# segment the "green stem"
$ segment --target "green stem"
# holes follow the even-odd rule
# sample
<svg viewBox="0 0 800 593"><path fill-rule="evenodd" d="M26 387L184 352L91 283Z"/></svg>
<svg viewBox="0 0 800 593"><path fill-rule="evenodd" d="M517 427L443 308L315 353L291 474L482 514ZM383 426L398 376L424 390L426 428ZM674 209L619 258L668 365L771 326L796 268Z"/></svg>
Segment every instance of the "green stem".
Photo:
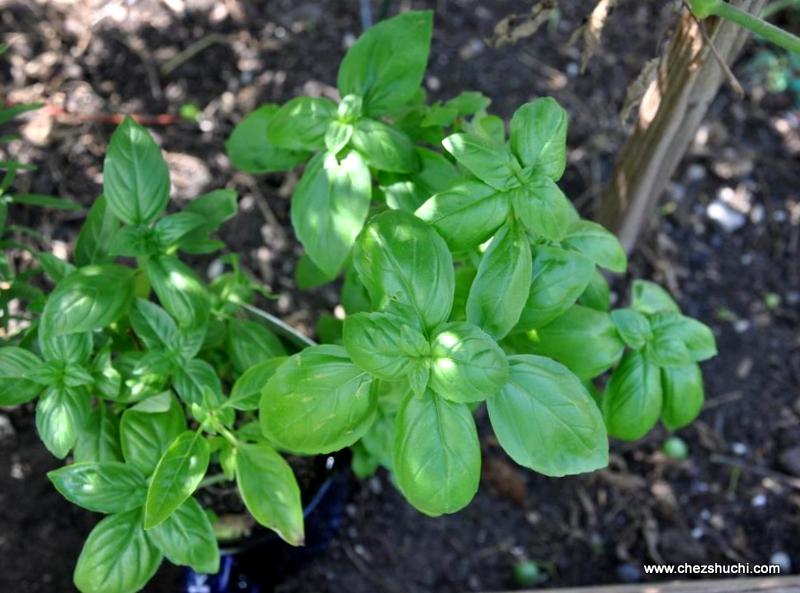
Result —
<svg viewBox="0 0 800 593"><path fill-rule="evenodd" d="M318 345L314 341L278 318L258 308L243 302L232 301L249 312L263 319L266 323L280 334L289 339L302 348Z"/></svg>
<svg viewBox="0 0 800 593"><path fill-rule="evenodd" d="M199 484L197 489L208 487L222 482L229 481L229 478L225 474L221 473L204 478Z"/></svg>
<svg viewBox="0 0 800 593"><path fill-rule="evenodd" d="M718 2L711 8L712 14L735 23L745 28L769 41L794 53L800 54L800 38L756 16L750 14L726 2Z"/></svg>

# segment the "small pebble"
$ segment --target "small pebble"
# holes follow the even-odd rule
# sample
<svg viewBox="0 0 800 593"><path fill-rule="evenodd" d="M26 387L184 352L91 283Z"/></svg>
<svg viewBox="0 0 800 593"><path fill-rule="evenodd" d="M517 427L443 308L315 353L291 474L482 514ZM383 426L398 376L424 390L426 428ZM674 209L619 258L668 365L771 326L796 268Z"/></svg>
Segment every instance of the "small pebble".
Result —
<svg viewBox="0 0 800 593"><path fill-rule="evenodd" d="M751 499L751 505L755 508L760 508L766 506L767 502L767 497L763 494L758 494Z"/></svg>
<svg viewBox="0 0 800 593"><path fill-rule="evenodd" d="M775 551L771 556L769 562L770 565L776 565L780 566L781 574L786 574L791 573L792 567L792 563L791 559L788 554L782 551Z"/></svg>
<svg viewBox="0 0 800 593"><path fill-rule="evenodd" d="M751 323L748 319L740 319L733 323L733 327L735 332L740 334L744 333L750 329Z"/></svg>
<svg viewBox="0 0 800 593"><path fill-rule="evenodd" d="M624 583L635 583L641 580L642 575L639 567L633 564L625 563L617 566L616 573L618 580Z"/></svg>
<svg viewBox="0 0 800 593"><path fill-rule="evenodd" d="M748 446L743 443L739 442L735 442L731 444L731 451L735 454L740 456L745 455L748 451Z"/></svg>
<svg viewBox="0 0 800 593"><path fill-rule="evenodd" d="M700 539L704 536L704 532L703 528L699 527L696 527L692 529L691 534L692 538L696 540Z"/></svg>
<svg viewBox="0 0 800 593"><path fill-rule="evenodd" d="M726 203L718 199L714 199L708 206L706 210L707 217L715 222L727 233L731 233L739 229L745 225L746 221L746 217L740 212L734 209Z"/></svg>
<svg viewBox="0 0 800 593"><path fill-rule="evenodd" d="M15 431L11 422L7 415L0 415L0 440L4 440L11 437L15 436Z"/></svg>

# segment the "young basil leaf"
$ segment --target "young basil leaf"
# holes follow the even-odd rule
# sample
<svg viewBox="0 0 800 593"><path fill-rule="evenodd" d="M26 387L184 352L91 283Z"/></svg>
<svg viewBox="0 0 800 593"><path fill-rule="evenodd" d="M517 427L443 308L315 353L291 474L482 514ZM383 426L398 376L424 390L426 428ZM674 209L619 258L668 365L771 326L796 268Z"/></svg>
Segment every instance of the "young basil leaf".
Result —
<svg viewBox="0 0 800 593"><path fill-rule="evenodd" d="M124 226L116 232L111 241L109 248L109 255L116 257L118 256L135 258L145 258L158 253L160 249L155 237L154 231L148 227L144 226Z"/></svg>
<svg viewBox="0 0 800 593"><path fill-rule="evenodd" d="M42 335L47 338L68 334L87 332L104 328L125 313L133 296L133 269L111 264L102 264L83 267L69 275L57 285L47 300L42 316Z"/></svg>
<svg viewBox="0 0 800 593"><path fill-rule="evenodd" d="M547 240L556 242L562 240L568 230L578 219L578 215L574 207L554 181L546 177L536 176L523 187L515 189L511 192L511 201L516 215L527 229L533 233Z"/></svg>
<svg viewBox="0 0 800 593"><path fill-rule="evenodd" d="M663 397L663 406L661 412L661 419L663 423L669 430L673 431L686 426L696 419L702 409L704 401L704 391L702 374L699 365L693 363L681 367L661 368L661 382Z"/></svg>
<svg viewBox="0 0 800 593"><path fill-rule="evenodd" d="M697 320L672 312L654 313L649 320L653 335L652 350L655 357L661 361L653 360L661 366L684 366L679 363L678 358L685 359L684 363L701 361L711 358L717 354L715 338L711 329ZM682 352L681 356L671 356L665 352L666 348L675 353ZM680 344L683 348L676 346Z"/></svg>
<svg viewBox="0 0 800 593"><path fill-rule="evenodd" d="M386 380L397 380L421 365L427 365L430 347L426 339L413 324L399 316L389 313L360 313L345 318L343 334L343 344L354 363L375 377Z"/></svg>
<svg viewBox="0 0 800 593"><path fill-rule="evenodd" d="M74 572L74 582L80 593L134 593L142 589L155 573L161 562L162 556L146 535L141 524L141 511L135 510L108 516L98 523L90 533L83 547Z"/></svg>
<svg viewBox="0 0 800 593"><path fill-rule="evenodd" d="M210 253L224 247L223 243L209 239L209 234L217 230L222 223L231 218L237 213L238 208L236 191L230 190L215 190L194 199L185 206L183 212L201 216L204 220L205 224L183 236L178 242L178 246L181 251L196 254Z"/></svg>
<svg viewBox="0 0 800 593"><path fill-rule="evenodd" d="M646 315L662 312L680 312L678 305L667 292L661 287L653 282L642 280L635 280L633 284L632 293L632 308Z"/></svg>
<svg viewBox="0 0 800 593"><path fill-rule="evenodd" d="M141 402L123 412L120 423L120 439L122 453L126 462L136 467L145 475L151 475L163 453L169 446L186 428L186 418L183 410L171 392L165 392Z"/></svg>
<svg viewBox="0 0 800 593"><path fill-rule="evenodd" d="M286 349L277 337L262 324L254 321L233 318L228 321L227 344L227 353L236 372L240 374L266 359L286 355Z"/></svg>
<svg viewBox="0 0 800 593"><path fill-rule="evenodd" d="M564 247L574 250L582 254L599 266L617 273L624 273L627 267L627 257L624 250L617 237L598 224L587 220L578 220L569 230L563 241Z"/></svg>
<svg viewBox="0 0 800 593"><path fill-rule="evenodd" d="M156 224L154 228L156 242L158 243L162 250L167 250L180 242L185 236L202 227L206 226L207 222L205 218L200 214L189 211L184 211L162 217Z"/></svg>
<svg viewBox="0 0 800 593"><path fill-rule="evenodd" d="M431 368L430 385L434 392L449 400L459 403L479 402L490 399L498 393L508 378L508 365L504 352L490 336L475 326L464 322L455 322L439 327L431 343Z"/></svg>
<svg viewBox="0 0 800 593"><path fill-rule="evenodd" d="M63 459L76 443L79 432L86 423L90 412L90 400L88 392L83 388L49 387L38 400L36 408L36 427L41 439L49 451L57 458Z"/></svg>
<svg viewBox="0 0 800 593"><path fill-rule="evenodd" d="M342 97L352 94L362 96L364 113L374 116L395 111L411 100L421 85L427 63L433 24L433 13L429 11L407 11L393 18L382 21L367 30L348 51L340 65L337 81L337 86Z"/></svg>
<svg viewBox="0 0 800 593"><path fill-rule="evenodd" d="M107 263L113 259L109 254L112 241L120 226L118 220L107 206L106 199L103 195L99 195L90 209L76 240L74 251L75 262L79 266Z"/></svg>
<svg viewBox="0 0 800 593"><path fill-rule="evenodd" d="M531 283L532 267L530 245L524 231L516 224L510 222L505 224L495 236L481 260L475 280L472 284L466 304L467 320L478 326L496 339L500 339L512 329L519 319L526 301Z"/></svg>
<svg viewBox="0 0 800 593"><path fill-rule="evenodd" d="M356 122L355 127L351 140L352 147L359 152L370 166L378 170L401 173L410 173L419 169L420 163L413 143L407 135L393 127L376 120L365 118Z"/></svg>
<svg viewBox="0 0 800 593"><path fill-rule="evenodd" d="M409 502L426 515L435 516L458 511L469 503L477 491L480 478L481 455L476 426L469 408L465 404L453 403L427 390L421 397L409 392L396 418L393 463L394 474L398 487Z"/></svg>
<svg viewBox="0 0 800 593"><path fill-rule="evenodd" d="M559 477L592 471L608 465L608 440L603 418L597 406L578 378L562 365L547 358L536 356L512 356L510 360L510 377L499 395L488 400L487 406L492 426L503 449L519 464L549 476Z"/></svg>
<svg viewBox="0 0 800 593"><path fill-rule="evenodd" d="M252 366L237 379L232 388L227 404L236 409L246 411L258 409L262 391L279 366L289 358L285 356L277 356L263 361Z"/></svg>
<svg viewBox="0 0 800 593"><path fill-rule="evenodd" d="M336 104L329 99L322 97L295 97L279 108L272 116L267 128L267 137L270 142L282 148L294 150L315 151L324 148L324 141L327 128L336 115Z"/></svg>
<svg viewBox="0 0 800 593"><path fill-rule="evenodd" d="M278 147L268 139L267 130L274 116L279 109L277 104L265 104L255 110L238 123L225 144L225 148L233 166L240 171L253 174L267 173L290 170L308 159L310 155L305 151L296 151Z"/></svg>
<svg viewBox="0 0 800 593"><path fill-rule="evenodd" d="M181 400L187 404L203 405L205 389L210 389L213 396L213 400L216 405L222 405L223 399L221 381L214 368L206 361L199 359L191 359L176 369L172 380L174 388Z"/></svg>
<svg viewBox="0 0 800 593"><path fill-rule="evenodd" d="M516 110L510 123L511 147L524 166L533 166L536 171L556 181L562 177L566 164L566 146L568 117L566 112L554 99L547 97L527 103Z"/></svg>
<svg viewBox="0 0 800 593"><path fill-rule="evenodd" d="M353 136L354 128L352 124L335 120L330 122L325 133L324 142L326 150L330 153L336 155L347 146Z"/></svg>
<svg viewBox="0 0 800 593"><path fill-rule="evenodd" d="M620 364L613 372L601 401L601 407L608 431L611 436L625 440L637 440L646 434L657 422L662 410L662 393L659 368L646 360L642 353L630 350L623 358Z"/></svg>
<svg viewBox="0 0 800 593"><path fill-rule="evenodd" d="M37 356L22 348L8 346L0 348L0 406L16 406L32 400L39 394L42 388L39 384L27 378L29 374L41 367L43 363Z"/></svg>
<svg viewBox="0 0 800 593"><path fill-rule="evenodd" d="M236 456L236 478L238 487L246 507L259 524L274 530L279 536L291 545L302 545L304 540L303 511L299 487L291 468L285 460L265 442L257 444L244 444L238 448Z"/></svg>
<svg viewBox="0 0 800 593"><path fill-rule="evenodd" d="M463 91L457 96L447 101L446 106L455 109L460 117L476 114L488 108L491 103L491 99L479 92L473 91Z"/></svg>
<svg viewBox="0 0 800 593"><path fill-rule="evenodd" d="M207 325L210 308L210 304L207 291L192 269L181 262L177 257L170 255L161 255L147 260L144 267L148 278L161 304L175 319L180 327L202 328Z"/></svg>
<svg viewBox="0 0 800 593"><path fill-rule="evenodd" d="M138 401L161 392L166 387L168 378L178 367L178 361L163 350L125 352L120 358L118 365L124 377L123 389L119 396L118 401L125 403Z"/></svg>
<svg viewBox="0 0 800 593"><path fill-rule="evenodd" d="M462 133L458 133L447 137L442 143L444 147L456 160L461 165L482 181L500 191L506 191L520 186L520 180L517 176L521 173L522 168L505 146L495 144L477 135Z"/></svg>
<svg viewBox="0 0 800 593"><path fill-rule="evenodd" d="M104 462L100 463L77 463L48 472L47 476L59 492L72 503L89 510L102 513L114 513L123 512L139 508L144 504L147 491L145 476L133 466L118 462Z"/></svg>
<svg viewBox="0 0 800 593"><path fill-rule="evenodd" d="M66 363L63 367L61 379L65 387L80 387L92 385L94 384L94 378L90 372L81 366L70 363Z"/></svg>
<svg viewBox="0 0 800 593"><path fill-rule="evenodd" d="M533 262L532 280L529 293L516 328L517 331L524 331L544 326L561 315L574 304L589 284L595 266L582 255L557 248L542 245L537 247Z"/></svg>
<svg viewBox="0 0 800 593"><path fill-rule="evenodd" d="M169 199L170 181L169 170L159 148L147 130L127 116L112 135L103 167L104 176L103 187L107 205L117 218L132 225L149 224L166 208Z"/></svg>
<svg viewBox="0 0 800 593"><path fill-rule="evenodd" d="M513 335L514 349L521 354L531 353L549 357L565 365L580 378L586 380L598 376L613 366L622 356L625 345L620 338L608 313L576 305L544 327L526 333Z"/></svg>
<svg viewBox="0 0 800 593"><path fill-rule="evenodd" d="M147 537L169 561L177 565L188 566L200 574L215 574L219 572L220 554L217 538L208 516L196 499L190 497L163 522L147 531Z"/></svg>
<svg viewBox="0 0 800 593"><path fill-rule="evenodd" d="M334 154L320 153L311 160L294 192L291 205L292 223L298 238L317 267L329 277L335 277L346 259L357 236L361 230L368 215L371 196L371 180L369 170L361 155L352 151L340 162Z"/></svg>
<svg viewBox="0 0 800 593"><path fill-rule="evenodd" d="M335 278L330 277L317 267L313 261L307 254L303 254L298 260L295 270L295 281L299 289L305 291L320 287L333 281Z"/></svg>
<svg viewBox="0 0 800 593"><path fill-rule="evenodd" d="M168 350L175 349L179 342L179 334L177 326L174 320L165 310L154 303L143 299L137 299L129 313L130 323L137 336L149 350Z"/></svg>
<svg viewBox="0 0 800 593"><path fill-rule="evenodd" d="M67 363L85 364L89 361L94 347L92 333L82 333L70 334L49 338L45 338L43 328L40 324L38 335L38 340L39 348L45 361L55 361Z"/></svg>
<svg viewBox="0 0 800 593"><path fill-rule="evenodd" d="M379 185L387 205L391 208L413 213L433 194L445 189L459 180L460 176L456 167L443 155L421 147L415 147L421 165L421 169L410 175L404 175L384 172L379 174Z"/></svg>
<svg viewBox="0 0 800 593"><path fill-rule="evenodd" d="M150 480L144 510L144 529L151 529L165 520L193 494L206 472L209 462L209 445L201 430L184 432L177 437L160 459Z"/></svg>
<svg viewBox="0 0 800 593"><path fill-rule="evenodd" d="M74 447L73 458L75 463L106 462L114 462L123 460L120 443L119 426L119 417L107 409L105 405L99 403L90 413L86 424L80 432Z"/></svg>
<svg viewBox="0 0 800 593"><path fill-rule="evenodd" d="M276 370L264 389L260 404L260 420L263 433L273 442L291 452L313 454L329 453L351 445L365 433L375 418L376 398L370 388L371 378L352 363L343 347L325 345L308 348L292 356ZM317 419L311 424L306 420L311 417Z"/></svg>
<svg viewBox="0 0 800 593"><path fill-rule="evenodd" d="M507 193L500 192L482 182L471 180L464 180L432 196L416 211L416 215L433 226L445 240L453 252L468 251L479 246L492 236L508 217L510 212L510 200Z"/></svg>
<svg viewBox="0 0 800 593"><path fill-rule="evenodd" d="M638 350L643 348L646 342L652 338L652 333L649 321L644 315L633 309L626 308L612 311L610 315L620 335L625 343L634 350Z"/></svg>
<svg viewBox="0 0 800 593"><path fill-rule="evenodd" d="M35 255L42 269L48 278L55 283L60 282L66 276L75 271L75 266L63 260L48 252L40 252Z"/></svg>
<svg viewBox="0 0 800 593"><path fill-rule="evenodd" d="M600 271L595 268L589 283L583 293L578 300L581 305L600 311L608 312L611 306L610 299L610 288L608 282Z"/></svg>
<svg viewBox="0 0 800 593"><path fill-rule="evenodd" d="M351 470L358 479L362 480L372 475L377 471L381 464L379 459L371 454L364 446L362 441L358 441L350 448L351 452Z"/></svg>
<svg viewBox="0 0 800 593"><path fill-rule="evenodd" d="M389 211L376 216L365 228L357 240L354 255L354 263L360 278L370 295L373 305L380 310L391 310L399 305L410 307L424 324L425 328L430 329L447 319L451 309L454 285L454 275L452 257L444 241L431 227L412 215L401 211Z"/></svg>

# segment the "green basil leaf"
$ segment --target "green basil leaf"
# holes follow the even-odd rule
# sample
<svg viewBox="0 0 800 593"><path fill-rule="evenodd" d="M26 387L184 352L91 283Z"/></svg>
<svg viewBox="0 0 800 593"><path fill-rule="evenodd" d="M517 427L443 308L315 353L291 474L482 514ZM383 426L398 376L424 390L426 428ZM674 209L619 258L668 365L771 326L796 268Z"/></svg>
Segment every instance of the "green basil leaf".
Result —
<svg viewBox="0 0 800 593"><path fill-rule="evenodd" d="M578 215L574 207L554 181L546 177L536 176L522 188L515 189L511 193L511 201L516 215L528 230L545 239L556 242L561 241L571 227L578 219Z"/></svg>
<svg viewBox="0 0 800 593"><path fill-rule="evenodd" d="M120 423L120 439L122 453L126 462L138 468L143 474L148 476L152 473L163 453L169 446L186 428L186 417L180 405L171 393L165 392L141 402L123 412Z"/></svg>
<svg viewBox="0 0 800 593"><path fill-rule="evenodd" d="M456 160L461 165L482 181L500 191L506 191L521 185L518 176L522 169L514 157L505 146L496 144L477 135L464 133L451 134L443 140L443 146Z"/></svg>
<svg viewBox="0 0 800 593"><path fill-rule="evenodd" d="M376 120L365 118L357 121L351 140L352 147L359 152L370 166L378 170L401 173L410 173L419 169L420 165L418 156L413 143L407 135L391 126Z"/></svg>
<svg viewBox="0 0 800 593"><path fill-rule="evenodd" d="M318 454L336 451L351 445L359 439L369 427L375 417L376 399L370 387L371 378L351 362L343 347L325 345L310 347L291 357L278 368L265 387L260 404L260 420L263 433L273 442L285 449L297 453ZM312 424L307 421L312 417L316 419Z"/></svg>
<svg viewBox="0 0 800 593"><path fill-rule="evenodd" d="M371 196L371 179L369 170L361 155L352 151L340 161L332 154L320 153L311 160L294 192L291 205L292 223L298 238L315 264L329 277L335 277L346 259L357 236L361 230L368 215Z"/></svg>
<svg viewBox="0 0 800 593"><path fill-rule="evenodd" d="M45 338L90 331L105 328L125 313L133 296L133 269L111 264L101 264L80 268L66 277L55 288L47 300L42 316L42 331Z"/></svg>
<svg viewBox="0 0 800 593"><path fill-rule="evenodd" d="M160 249L155 239L154 233L149 227L141 226L124 226L117 231L111 241L109 248L109 255L116 257L118 256L135 258L145 258L158 253Z"/></svg>
<svg viewBox="0 0 800 593"><path fill-rule="evenodd" d="M510 200L507 193L500 192L481 182L470 180L464 180L431 197L416 211L416 215L433 226L445 240L453 252L467 251L476 248L492 236L508 217L510 212Z"/></svg>
<svg viewBox="0 0 800 593"><path fill-rule="evenodd" d="M37 402L36 411L36 427L41 439L49 451L57 458L63 459L75 444L79 433L87 422L90 411L90 405L89 394L82 388L49 387L42 395Z"/></svg>
<svg viewBox="0 0 800 593"><path fill-rule="evenodd" d="M154 303L141 299L137 299L129 314L131 325L137 336L147 348L153 350L158 349L169 350L177 347L180 335L175 321L165 310Z"/></svg>
<svg viewBox="0 0 800 593"><path fill-rule="evenodd" d="M47 476L59 492L72 503L89 510L102 513L117 513L137 509L144 504L147 491L145 476L133 466L118 462L103 462L101 463L77 463L48 472Z"/></svg>
<svg viewBox="0 0 800 593"><path fill-rule="evenodd" d="M574 250L582 254L599 266L617 273L624 273L627 267L627 257L624 250L617 237L598 224L587 220L580 220L572 225L563 241L564 247Z"/></svg>
<svg viewBox="0 0 800 593"><path fill-rule="evenodd" d="M243 500L247 508L259 524L274 530L282 539L293 545L302 545L304 540L303 511L299 487L290 466L275 450L265 443L245 444L238 448L236 456L236 476L237 484Z"/></svg>
<svg viewBox="0 0 800 593"><path fill-rule="evenodd" d="M458 403L470 403L490 399L498 393L508 378L508 365L504 352L490 336L475 326L464 322L455 322L439 327L431 343L431 367L430 386L438 395Z"/></svg>
<svg viewBox="0 0 800 593"><path fill-rule="evenodd" d="M528 296L531 280L532 270L530 245L524 231L516 224L510 222L505 224L495 236L481 260L476 277L471 287L466 306L468 321L478 326L496 339L502 338L517 324Z"/></svg>
<svg viewBox="0 0 800 593"><path fill-rule="evenodd" d="M396 417L393 463L394 474L398 487L409 502L426 515L433 516L456 512L466 506L474 496L479 486L481 458L479 441L474 420L468 406L449 401L428 391L421 396L408 394Z"/></svg>
<svg viewBox="0 0 800 593"><path fill-rule="evenodd" d="M35 382L27 378L30 373L40 368L43 363L37 356L26 350L16 347L9 346L0 348L0 406L16 406L32 400L39 394L42 388Z"/></svg>
<svg viewBox="0 0 800 593"><path fill-rule="evenodd" d="M198 254L213 252L225 245L210 239L208 234L217 230L221 224L235 215L238 211L237 194L234 190L215 190L194 199L185 206L183 212L198 215L204 219L205 224L183 236L178 243L179 250L189 253Z"/></svg>
<svg viewBox="0 0 800 593"><path fill-rule="evenodd" d="M289 358L285 356L277 356L263 361L251 367L238 378L232 388L227 404L236 409L246 411L258 409L262 391L279 366Z"/></svg>
<svg viewBox="0 0 800 593"><path fill-rule="evenodd" d="M383 310L398 306L410 307L429 330L446 320L451 310L454 285L454 275L452 257L444 241L433 228L411 214L399 211L389 211L376 216L365 228L357 240L354 255L354 262L360 278L369 293L375 308Z"/></svg>
<svg viewBox="0 0 800 593"><path fill-rule="evenodd" d="M490 399L487 404L491 423L500 444L515 462L545 475L559 477L592 471L608 465L608 439L602 415L597 406L578 378L562 365L547 358L536 356L512 356L510 360L510 377L499 395Z"/></svg>
<svg viewBox="0 0 800 593"><path fill-rule="evenodd" d="M75 266L63 260L48 252L41 252L34 254L42 269L48 278L55 283L60 282L66 276L75 271Z"/></svg>
<svg viewBox="0 0 800 593"><path fill-rule="evenodd" d="M408 103L418 90L422 82L427 63L433 24L433 11L408 11L390 19L379 22L365 32L348 51L340 65L337 81L337 86L342 97L352 94L362 96L365 113L373 116L394 111Z"/></svg>
<svg viewBox="0 0 800 593"><path fill-rule="evenodd" d="M631 307L636 310L647 315L662 312L680 312L678 305L664 289L655 283L643 280L635 280L633 284L632 293L632 302Z"/></svg>
<svg viewBox="0 0 800 593"><path fill-rule="evenodd" d="M696 419L702 409L704 401L704 391L702 374L700 368L697 364L691 364L680 367L661 368L661 382L663 397L663 406L661 412L661 419L663 423L669 430L673 431L686 426Z"/></svg>
<svg viewBox="0 0 800 593"><path fill-rule="evenodd" d="M664 350L665 344L672 344L666 348L676 351L680 350L686 353L682 358L687 358L683 363L704 361L718 354L713 333L709 327L694 319L672 312L654 313L650 319L650 324L653 334L652 350L654 355L659 350ZM683 366L676 360L670 363L668 354L666 357L662 356L661 362L653 361L662 366ZM676 343L680 343L684 348L677 347Z"/></svg>
<svg viewBox="0 0 800 593"><path fill-rule="evenodd" d="M43 356L46 361L55 361L67 363L84 364L90 360L93 349L93 338L91 333L85 333L71 334L45 339L42 326L40 324L38 336L39 347Z"/></svg>
<svg viewBox="0 0 800 593"><path fill-rule="evenodd" d="M611 306L610 301L610 288L608 282L600 271L595 268L593 272L592 277L584 292L579 298L579 303L584 306L592 308L601 311L609 311Z"/></svg>
<svg viewBox="0 0 800 593"><path fill-rule="evenodd" d="M63 368L63 372L61 378L65 387L80 387L94 384L94 378L90 372L81 366L70 363L66 363Z"/></svg>
<svg viewBox="0 0 800 593"><path fill-rule="evenodd" d="M162 560L162 556L146 535L141 524L141 511L135 510L108 516L98 523L90 533L83 547L74 572L74 582L80 593L134 593L143 588L156 572Z"/></svg>
<svg viewBox="0 0 800 593"><path fill-rule="evenodd" d="M150 480L144 510L144 529L151 529L165 520L193 494L208 469L210 452L208 443L201 430L184 432L177 437L160 459Z"/></svg>
<svg viewBox="0 0 800 593"><path fill-rule="evenodd" d="M307 254L303 254L298 260L295 270L295 281L299 289L304 291L320 287L331 282L335 279L330 277L317 267L313 261Z"/></svg>
<svg viewBox="0 0 800 593"><path fill-rule="evenodd" d="M595 268L591 262L580 254L542 245L537 247L533 262L532 280L529 293L516 329L522 331L543 327L561 315L574 304L588 286Z"/></svg>
<svg viewBox="0 0 800 593"><path fill-rule="evenodd" d="M448 107L456 110L459 116L464 116L473 115L488 108L491 103L491 99L479 92L473 91L463 91L457 96L447 101L445 105Z"/></svg>
<svg viewBox="0 0 800 593"><path fill-rule="evenodd" d="M195 273L175 256L167 255L161 255L147 260L144 267L148 278L161 304L175 319L180 327L202 328L207 325L210 308L210 304L207 291Z"/></svg>
<svg viewBox="0 0 800 593"><path fill-rule="evenodd" d="M625 345L620 338L608 313L576 305L544 327L514 337L515 350L522 354L531 353L549 357L565 365L580 378L586 380L598 376L613 366L622 356Z"/></svg>
<svg viewBox="0 0 800 593"><path fill-rule="evenodd" d="M328 98L296 97L279 108L272 116L267 128L267 137L270 142L279 147L292 150L315 151L324 148L326 130L336 114L336 104Z"/></svg>
<svg viewBox="0 0 800 593"><path fill-rule="evenodd" d="M123 460L120 443L119 426L119 417L108 410L105 405L99 404L91 411L86 424L80 432L74 447L73 458L75 463L104 462L114 462Z"/></svg>
<svg viewBox="0 0 800 593"><path fill-rule="evenodd" d="M395 413L390 413L387 411L379 409L379 412L374 423L358 443L364 448L371 458L373 458L381 465L391 471L392 467L393 446L395 435Z"/></svg>
<svg viewBox="0 0 800 593"><path fill-rule="evenodd" d="M200 574L215 574L219 572L220 554L217 538L208 515L194 498L189 498L180 506L163 522L147 531L147 537L169 561L177 565L188 566Z"/></svg>
<svg viewBox="0 0 800 593"><path fill-rule="evenodd" d="M106 199L103 195L99 195L90 209L76 240L74 252L75 261L78 266L86 266L92 264L108 263L113 259L109 254L112 241L120 226L118 220L107 206Z"/></svg>
<svg viewBox="0 0 800 593"><path fill-rule="evenodd" d="M154 228L156 240L163 250L167 250L180 242L183 238L199 228L206 226L207 222L205 218L200 214L189 211L184 211L162 217L156 224Z"/></svg>
<svg viewBox="0 0 800 593"><path fill-rule="evenodd" d="M361 368L377 378L396 381L421 365L427 365L430 347L426 339L413 324L399 316L388 313L359 313L345 318L343 333L343 344L353 362Z"/></svg>
<svg viewBox="0 0 800 593"><path fill-rule="evenodd" d="M222 387L220 379L215 370L208 362L200 359L191 359L176 369L172 380L174 388L181 400L187 404L203 405L205 389L210 389L217 405L223 403Z"/></svg>
<svg viewBox="0 0 800 593"><path fill-rule="evenodd" d="M566 146L568 117L566 112L554 99L547 97L527 103L516 110L511 121L511 148L524 166L533 166L536 171L556 181L562 176L566 165Z"/></svg>
<svg viewBox="0 0 800 593"><path fill-rule="evenodd" d="M613 372L601 401L601 407L608 431L611 436L625 440L636 440L644 436L657 422L662 410L662 393L659 368L646 360L642 353L630 350L623 358L620 364Z"/></svg>
<svg viewBox="0 0 800 593"><path fill-rule="evenodd" d="M228 321L227 344L227 353L236 372L240 374L257 364L265 360L286 354L286 349L277 337L262 324L254 321L233 318Z"/></svg>
<svg viewBox="0 0 800 593"><path fill-rule="evenodd" d="M325 133L324 142L326 150L330 153L336 155L347 146L353 136L354 128L352 124L342 122L334 120L330 122Z"/></svg>
<svg viewBox="0 0 800 593"><path fill-rule="evenodd" d="M371 307L369 294L360 279L354 265L349 265L346 270L340 297L342 305L347 315L352 315L359 312L365 311L369 311Z"/></svg>
<svg viewBox="0 0 800 593"><path fill-rule="evenodd" d="M470 289L478 271L471 265L461 265L455 269L455 282L454 299L451 316L450 317L452 321L466 321L466 305Z"/></svg>
<svg viewBox="0 0 800 593"><path fill-rule="evenodd" d="M611 311L611 318L624 342L631 348L636 350L642 349L647 341L652 338L652 333L649 321L644 315L633 309L627 308Z"/></svg>
<svg viewBox="0 0 800 593"><path fill-rule="evenodd" d="M413 213L433 194L443 190L458 181L460 177L457 168L443 155L421 147L415 147L422 167L411 175L382 172L379 175L380 190L384 193L384 198L388 206L393 209L398 209Z"/></svg>
<svg viewBox="0 0 800 593"><path fill-rule="evenodd" d="M310 155L305 151L296 151L278 147L268 139L267 130L274 116L279 109L277 104L265 104L255 110L238 123L225 144L225 148L233 166L240 171L253 174L267 173L290 170L308 159Z"/></svg>
<svg viewBox="0 0 800 593"><path fill-rule="evenodd" d="M148 131L127 116L112 135L104 163L103 174L103 190L109 209L123 222L134 225L147 224L153 221L166 207L169 200L170 182L169 170L159 148Z"/></svg>

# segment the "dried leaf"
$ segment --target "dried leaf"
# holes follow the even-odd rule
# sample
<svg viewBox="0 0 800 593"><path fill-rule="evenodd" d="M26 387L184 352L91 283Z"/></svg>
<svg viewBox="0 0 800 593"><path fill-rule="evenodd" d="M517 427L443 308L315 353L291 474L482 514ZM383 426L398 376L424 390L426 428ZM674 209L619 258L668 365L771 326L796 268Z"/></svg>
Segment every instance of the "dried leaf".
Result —
<svg viewBox="0 0 800 593"><path fill-rule="evenodd" d="M487 42L495 47L500 47L506 44L514 44L521 39L534 35L543 24L547 22L558 9L558 0L543 0L532 7L529 14L510 14L496 24L492 38Z"/></svg>
<svg viewBox="0 0 800 593"><path fill-rule="evenodd" d="M584 24L580 28L576 30L569 41L569 45L575 42L582 37L584 46L582 53L581 73L585 71L589 61L596 54L600 47L602 32L608 17L616 6L618 0L599 0Z"/></svg>
<svg viewBox="0 0 800 593"><path fill-rule="evenodd" d="M658 72L659 58L653 58L646 63L635 80L629 85L626 91L626 97L620 114L621 122L625 124L632 110L641 103L646 91L656 79Z"/></svg>

